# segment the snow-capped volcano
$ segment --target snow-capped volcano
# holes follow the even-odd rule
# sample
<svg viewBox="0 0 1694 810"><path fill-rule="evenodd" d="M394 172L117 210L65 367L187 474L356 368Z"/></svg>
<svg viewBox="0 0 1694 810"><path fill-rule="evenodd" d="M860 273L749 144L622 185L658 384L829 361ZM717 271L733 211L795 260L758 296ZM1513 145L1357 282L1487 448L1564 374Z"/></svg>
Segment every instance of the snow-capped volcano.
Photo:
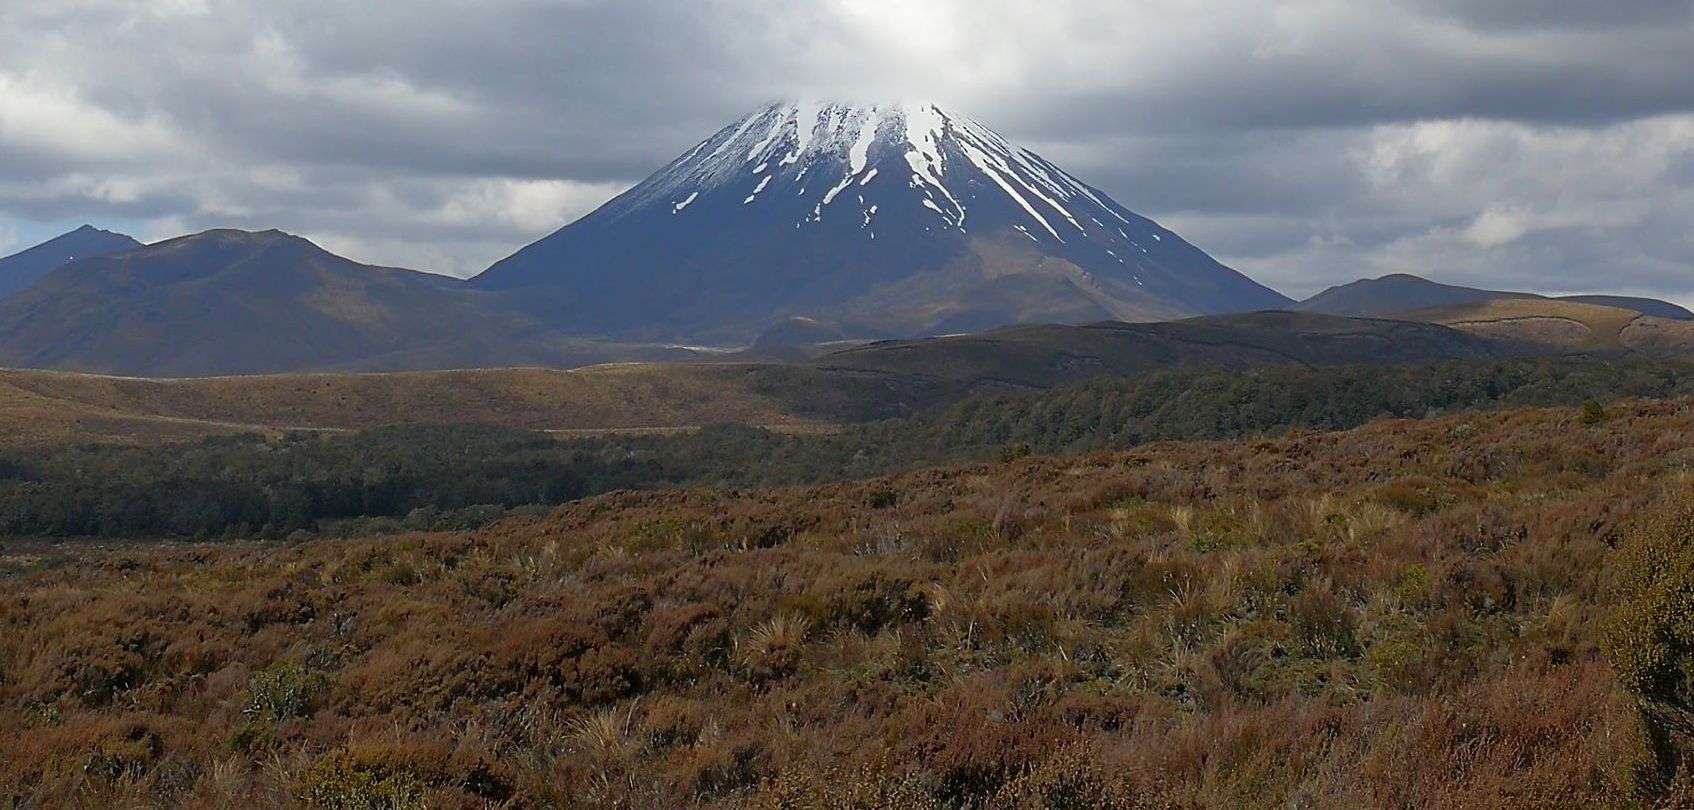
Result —
<svg viewBox="0 0 1694 810"><path fill-rule="evenodd" d="M948 113L933 105L815 105L785 103L762 110L700 145L645 184L629 199L633 207L670 199L673 214L681 215L704 193L745 184L751 175L753 185L741 204L752 205L764 194L797 196L812 206L795 226L819 222L827 214L863 218L860 227L872 239L878 206L865 195L886 169L889 174L871 196L881 196L888 185L934 214L931 226L968 232L969 206L962 198L975 202L982 177L1002 192L986 201L989 206L1014 203L1021 222L1014 224L1038 242L1043 235L1065 243L1055 221L1088 237L1087 229L1069 209L1074 206L1098 228L1112 230L1095 216L1114 221L1118 240L1130 239L1121 229L1136 224L1110 207L1091 189L1032 153L1012 146L997 134L970 119Z"/></svg>
<svg viewBox="0 0 1694 810"><path fill-rule="evenodd" d="M1288 300L1212 260L1168 230L1119 206L1107 196L973 120L929 104L814 104L789 102L759 110L721 131L601 209L497 264L473 282L486 290L506 290L541 317L578 332L652 338L737 342L786 317L807 316L837 324L849 334L891 336L956 331L1027 321L1145 320L1285 306Z"/></svg>

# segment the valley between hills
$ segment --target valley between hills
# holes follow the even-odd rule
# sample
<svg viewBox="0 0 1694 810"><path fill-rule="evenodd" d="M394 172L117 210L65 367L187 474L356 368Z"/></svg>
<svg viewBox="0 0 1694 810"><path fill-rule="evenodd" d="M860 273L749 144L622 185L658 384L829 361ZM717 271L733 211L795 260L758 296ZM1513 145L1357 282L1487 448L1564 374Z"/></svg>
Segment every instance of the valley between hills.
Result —
<svg viewBox="0 0 1694 810"><path fill-rule="evenodd" d="M1508 299L1427 309L1388 318L1352 318L1306 313L1272 313L1204 318L1171 323L1016 326L973 335L807 349L804 357L766 358L753 351L734 358L656 363L616 363L569 370L506 368L358 374L296 374L178 378L150 378L0 369L0 436L12 442L106 441L147 442L251 431L349 431L399 424L476 424L559 432L687 430L718 424L742 424L789 430L813 430L935 412L974 395L1040 391L1104 376L1123 376L1180 368L1243 370L1277 366L1405 365L1463 359L1530 357L1650 358L1668 360L1694 356L1694 321L1655 317L1616 307L1529 299Z"/></svg>

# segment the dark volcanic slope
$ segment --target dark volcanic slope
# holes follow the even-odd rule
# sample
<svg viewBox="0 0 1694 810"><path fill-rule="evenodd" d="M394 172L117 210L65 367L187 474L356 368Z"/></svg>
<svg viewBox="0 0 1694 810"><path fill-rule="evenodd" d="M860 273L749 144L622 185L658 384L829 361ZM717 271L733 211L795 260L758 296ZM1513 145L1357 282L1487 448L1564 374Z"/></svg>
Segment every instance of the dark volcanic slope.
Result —
<svg viewBox="0 0 1694 810"><path fill-rule="evenodd" d="M1533 298L1530 294L1493 291L1443 284L1407 274L1394 274L1374 279L1364 279L1329 289L1295 305L1296 310L1352 317L1365 317L1430 308L1475 303L1503 298Z"/></svg>
<svg viewBox="0 0 1694 810"><path fill-rule="evenodd" d="M1694 313L1684 307L1662 300L1629 296L1607 295L1576 295L1562 297L1558 300L1631 310L1652 317L1676 320L1694 320Z"/></svg>
<svg viewBox="0 0 1694 810"><path fill-rule="evenodd" d="M1682 320L1694 320L1694 313L1678 305L1655 299L1613 295L1575 295L1548 299L1544 296L1528 293L1479 289L1439 283L1409 274L1393 274L1374 279L1365 279L1331 288L1295 305L1295 310L1353 317L1379 316L1502 300L1533 299L1559 300L1624 309L1655 317Z"/></svg>
<svg viewBox="0 0 1694 810"><path fill-rule="evenodd" d="M1008 327L978 335L876 343L832 354L817 361L823 367L928 377L972 388L1043 388L1102 375L1126 375L1173 367L1205 367L1240 369L1282 364L1329 365L1417 364L1457 358L1514 356L1532 352L1522 346L1488 340L1440 325L1391 320L1357 319L1304 313L1266 312L1147 324L1104 323L1075 326L1040 325Z"/></svg>
<svg viewBox="0 0 1694 810"><path fill-rule="evenodd" d="M54 271L35 286L0 302L0 365L152 376L191 376L320 370L385 370L527 364L576 365L606 359L607 349L561 338L522 317L482 308L478 295L449 280L417 272L365 266L324 251L307 240L277 232L253 233L223 230L181 238L107 257L79 260Z"/></svg>
<svg viewBox="0 0 1694 810"><path fill-rule="evenodd" d="M54 270L77 259L110 255L140 247L142 243L126 235L104 231L86 225L77 229L17 254L0 259L0 298L5 298L34 284Z"/></svg>
<svg viewBox="0 0 1694 810"><path fill-rule="evenodd" d="M472 282L480 289L506 292L547 322L576 333L741 344L785 317L811 317L857 337L894 337L969 331L1018 322L1137 321L1286 307L1290 300L1227 268L1176 235L970 119L927 105L877 106L779 104L757 112L730 126L604 207L503 261Z"/></svg>

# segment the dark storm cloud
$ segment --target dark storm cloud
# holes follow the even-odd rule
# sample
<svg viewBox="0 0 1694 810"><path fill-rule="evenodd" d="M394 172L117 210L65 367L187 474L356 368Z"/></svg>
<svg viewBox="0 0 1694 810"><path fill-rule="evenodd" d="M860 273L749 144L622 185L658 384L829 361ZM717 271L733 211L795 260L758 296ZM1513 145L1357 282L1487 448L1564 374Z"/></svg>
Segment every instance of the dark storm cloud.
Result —
<svg viewBox="0 0 1694 810"><path fill-rule="evenodd" d="M936 99L1026 142L1135 209L1170 222L1196 242L1292 294L1367 273L1401 271L1550 289L1611 274L1616 287L1694 298L1688 270L1694 118L1694 3L1554 0L1313 0L1204 4L1173 0L929 0L701 0L415 0L404 5L303 0L10 0L0 8L0 231L16 232L19 220L150 220L154 235L221 224L294 229L365 260L469 273L591 208L761 102L784 95Z"/></svg>
<svg viewBox="0 0 1694 810"><path fill-rule="evenodd" d="M1638 27L1686 25L1694 15L1694 3L1659 0L1609 0L1603 3L1587 0L1439 0L1405 0L1404 5L1415 10L1428 10L1467 25L1490 30L1528 30L1558 28L1583 28L1612 30Z"/></svg>

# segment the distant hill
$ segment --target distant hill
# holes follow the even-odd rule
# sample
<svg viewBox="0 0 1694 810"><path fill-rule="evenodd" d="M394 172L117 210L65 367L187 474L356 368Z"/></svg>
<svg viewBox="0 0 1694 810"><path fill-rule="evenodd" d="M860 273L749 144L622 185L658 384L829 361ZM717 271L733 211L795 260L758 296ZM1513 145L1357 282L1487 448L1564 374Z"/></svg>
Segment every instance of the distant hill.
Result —
<svg viewBox="0 0 1694 810"><path fill-rule="evenodd" d="M1393 274L1374 279L1364 279L1328 289L1295 305L1297 311L1354 317L1369 317L1407 311L1509 298L1536 297L1529 294L1494 291L1444 284L1407 274Z"/></svg>
<svg viewBox="0 0 1694 810"><path fill-rule="evenodd" d="M381 371L432 368L528 365L577 366L613 359L654 359L685 354L566 339L522 316L481 305L485 298L449 279L411 271L366 266L335 255L301 238L274 231L258 233L220 229L111 255L74 261L55 270L28 289L0 302L0 365L150 376L195 376L317 370Z"/></svg>
<svg viewBox="0 0 1694 810"><path fill-rule="evenodd" d="M0 259L0 298L4 298L31 286L56 269L75 260L109 255L141 247L142 243L126 235L97 229L87 224L75 230L13 255Z"/></svg>
<svg viewBox="0 0 1694 810"><path fill-rule="evenodd" d="M1694 320L1694 311L1672 303L1656 299L1610 295L1577 295L1560 297L1559 300L1632 310L1649 316L1674 320Z"/></svg>
<svg viewBox="0 0 1694 810"><path fill-rule="evenodd" d="M1398 317L1445 325L1486 339L1533 344L1564 353L1600 354L1640 353L1657 357L1678 357L1694 355L1694 321L1644 315L1635 310L1566 300L1529 298L1525 299L1504 299L1414 311Z"/></svg>
<svg viewBox="0 0 1694 810"><path fill-rule="evenodd" d="M1374 279L1364 279L1331 288L1295 305L1295 310L1353 317L1369 317L1500 300L1534 299L1555 300L1620 308L1655 317L1682 320L1694 320L1694 313L1680 306L1656 299L1611 295L1579 295L1550 298L1530 293L1490 290L1443 284L1409 274L1393 274Z"/></svg>
<svg viewBox="0 0 1694 810"><path fill-rule="evenodd" d="M1435 324L1337 317L1312 313L1264 312L1148 324L1102 323L1077 326L1041 325L1008 327L976 335L874 343L832 354L815 361L821 367L858 369L930 377L970 388L1043 388L1101 375L1124 376L1163 368L1194 367L1240 369L1283 364L1335 365L1423 363L1455 358L1510 356L1523 350Z"/></svg>

